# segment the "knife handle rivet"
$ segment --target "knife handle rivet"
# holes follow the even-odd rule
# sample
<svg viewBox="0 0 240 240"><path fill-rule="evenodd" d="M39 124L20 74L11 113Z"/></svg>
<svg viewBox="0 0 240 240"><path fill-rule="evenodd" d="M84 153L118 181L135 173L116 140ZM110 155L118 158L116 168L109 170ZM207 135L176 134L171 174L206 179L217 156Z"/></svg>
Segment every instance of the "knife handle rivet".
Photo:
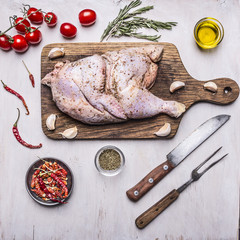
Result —
<svg viewBox="0 0 240 240"><path fill-rule="evenodd" d="M134 190L134 195L137 196L138 196L139 192L136 190L135 192Z"/></svg>
<svg viewBox="0 0 240 240"><path fill-rule="evenodd" d="M153 181L153 178L149 178L148 182L151 183L153 183L154 179Z"/></svg>
<svg viewBox="0 0 240 240"><path fill-rule="evenodd" d="M168 170L168 165L164 165L163 168L164 170Z"/></svg>

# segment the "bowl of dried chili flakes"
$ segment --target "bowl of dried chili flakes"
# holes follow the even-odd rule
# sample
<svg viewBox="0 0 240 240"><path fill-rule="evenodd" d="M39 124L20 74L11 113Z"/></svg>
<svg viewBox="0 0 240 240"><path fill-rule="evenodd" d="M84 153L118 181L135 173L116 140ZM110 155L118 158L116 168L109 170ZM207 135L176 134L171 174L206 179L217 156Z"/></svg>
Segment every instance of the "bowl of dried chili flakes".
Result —
<svg viewBox="0 0 240 240"><path fill-rule="evenodd" d="M72 192L73 188L73 175L71 169L64 162L54 158L41 158L33 163L29 168L26 174L26 187L27 191L32 198L33 199L40 204L47 206L55 206L61 204L66 204Z"/></svg>

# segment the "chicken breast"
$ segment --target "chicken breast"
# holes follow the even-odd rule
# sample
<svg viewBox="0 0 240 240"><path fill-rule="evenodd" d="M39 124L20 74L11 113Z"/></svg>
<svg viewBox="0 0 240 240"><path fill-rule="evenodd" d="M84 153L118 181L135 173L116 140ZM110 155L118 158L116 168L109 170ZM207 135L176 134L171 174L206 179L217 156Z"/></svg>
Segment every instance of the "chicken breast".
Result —
<svg viewBox="0 0 240 240"><path fill-rule="evenodd" d="M42 83L51 87L53 98L60 110L77 120L87 124L103 124L121 122L131 119L138 119L151 117L161 113L167 114L173 117L179 117L185 110L185 105L175 101L165 101L152 94L149 90L153 85L157 75L158 65L156 64L161 58L163 47L155 45L149 45L145 47L135 48L129 48L118 51L107 52L102 55L95 55L81 59L72 63L68 61L64 63L60 62L56 64L53 71L48 74L42 79Z"/></svg>

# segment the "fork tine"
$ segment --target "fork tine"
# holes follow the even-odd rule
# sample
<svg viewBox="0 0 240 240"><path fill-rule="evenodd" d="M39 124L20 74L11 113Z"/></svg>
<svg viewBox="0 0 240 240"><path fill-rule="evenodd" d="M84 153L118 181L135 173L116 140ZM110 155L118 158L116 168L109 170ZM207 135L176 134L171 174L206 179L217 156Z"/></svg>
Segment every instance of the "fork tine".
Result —
<svg viewBox="0 0 240 240"><path fill-rule="evenodd" d="M222 148L222 146L219 148L212 154L204 161L198 166L193 170L196 171L197 171L208 161Z"/></svg>
<svg viewBox="0 0 240 240"><path fill-rule="evenodd" d="M205 173L216 164L219 162L228 155L228 153L226 154L219 159L214 162L211 164L205 169L204 170L203 172L199 173L201 176Z"/></svg>

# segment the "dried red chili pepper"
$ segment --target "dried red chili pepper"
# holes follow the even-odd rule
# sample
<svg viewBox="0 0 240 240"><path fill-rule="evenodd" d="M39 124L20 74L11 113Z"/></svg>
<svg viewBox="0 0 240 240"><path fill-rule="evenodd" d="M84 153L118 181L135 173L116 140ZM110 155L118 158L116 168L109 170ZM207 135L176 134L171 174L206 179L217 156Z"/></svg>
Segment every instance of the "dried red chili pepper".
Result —
<svg viewBox="0 0 240 240"><path fill-rule="evenodd" d="M32 191L36 193L39 197L44 198L45 197L45 193L40 189L39 189L35 188L37 189L32 189Z"/></svg>
<svg viewBox="0 0 240 240"><path fill-rule="evenodd" d="M4 88L5 88L5 90L9 92L19 98L22 102L27 111L26 115L29 115L30 114L28 108L24 99L21 95L12 89L10 88L1 80L2 83Z"/></svg>
<svg viewBox="0 0 240 240"><path fill-rule="evenodd" d="M37 177L32 177L31 184L31 188L34 188L35 184L35 178Z"/></svg>
<svg viewBox="0 0 240 240"><path fill-rule="evenodd" d="M66 186L60 178L58 177L53 173L51 173L51 177L55 180L56 180L57 183L63 188L65 193L64 197L65 199L68 195L68 190Z"/></svg>
<svg viewBox="0 0 240 240"><path fill-rule="evenodd" d="M41 142L39 145L32 145L27 143L23 140L22 139L19 134L19 132L17 126L18 121L20 117L20 111L17 107L18 113L18 117L16 121L13 126L12 130L14 135L18 141L20 143L26 147L33 149L39 148L43 147L42 146Z"/></svg>
<svg viewBox="0 0 240 240"><path fill-rule="evenodd" d="M61 171L66 177L68 173L67 172L64 168L61 168L61 166L58 166L62 169L59 171Z"/></svg>
<svg viewBox="0 0 240 240"><path fill-rule="evenodd" d="M48 190L46 186L43 181L43 180L40 176L36 177L38 178L38 180L41 190L45 192L44 193L49 197L47 198L52 198L52 196L50 192Z"/></svg>
<svg viewBox="0 0 240 240"><path fill-rule="evenodd" d="M41 177L38 177L39 185L40 185L40 189L45 193L48 198L52 201L58 202L64 204L68 202L64 202L60 200L54 198L53 196L49 191L46 186Z"/></svg>
<svg viewBox="0 0 240 240"><path fill-rule="evenodd" d="M25 67L29 74L29 78L31 82L33 87L35 87L35 83L34 78L32 74L29 70L24 61L22 60L23 63Z"/></svg>
<svg viewBox="0 0 240 240"><path fill-rule="evenodd" d="M36 176L40 173L40 169L38 169L34 172L33 177L35 175Z"/></svg>
<svg viewBox="0 0 240 240"><path fill-rule="evenodd" d="M60 192L58 191L55 192L57 196L61 199L63 198Z"/></svg>
<svg viewBox="0 0 240 240"><path fill-rule="evenodd" d="M65 175L59 170L55 172L56 175L62 177L62 178L66 178L66 175Z"/></svg>
<svg viewBox="0 0 240 240"><path fill-rule="evenodd" d="M38 168L34 173L32 177L31 186L31 188L34 188L35 184L35 180L37 177L37 176L40 172L40 171Z"/></svg>

